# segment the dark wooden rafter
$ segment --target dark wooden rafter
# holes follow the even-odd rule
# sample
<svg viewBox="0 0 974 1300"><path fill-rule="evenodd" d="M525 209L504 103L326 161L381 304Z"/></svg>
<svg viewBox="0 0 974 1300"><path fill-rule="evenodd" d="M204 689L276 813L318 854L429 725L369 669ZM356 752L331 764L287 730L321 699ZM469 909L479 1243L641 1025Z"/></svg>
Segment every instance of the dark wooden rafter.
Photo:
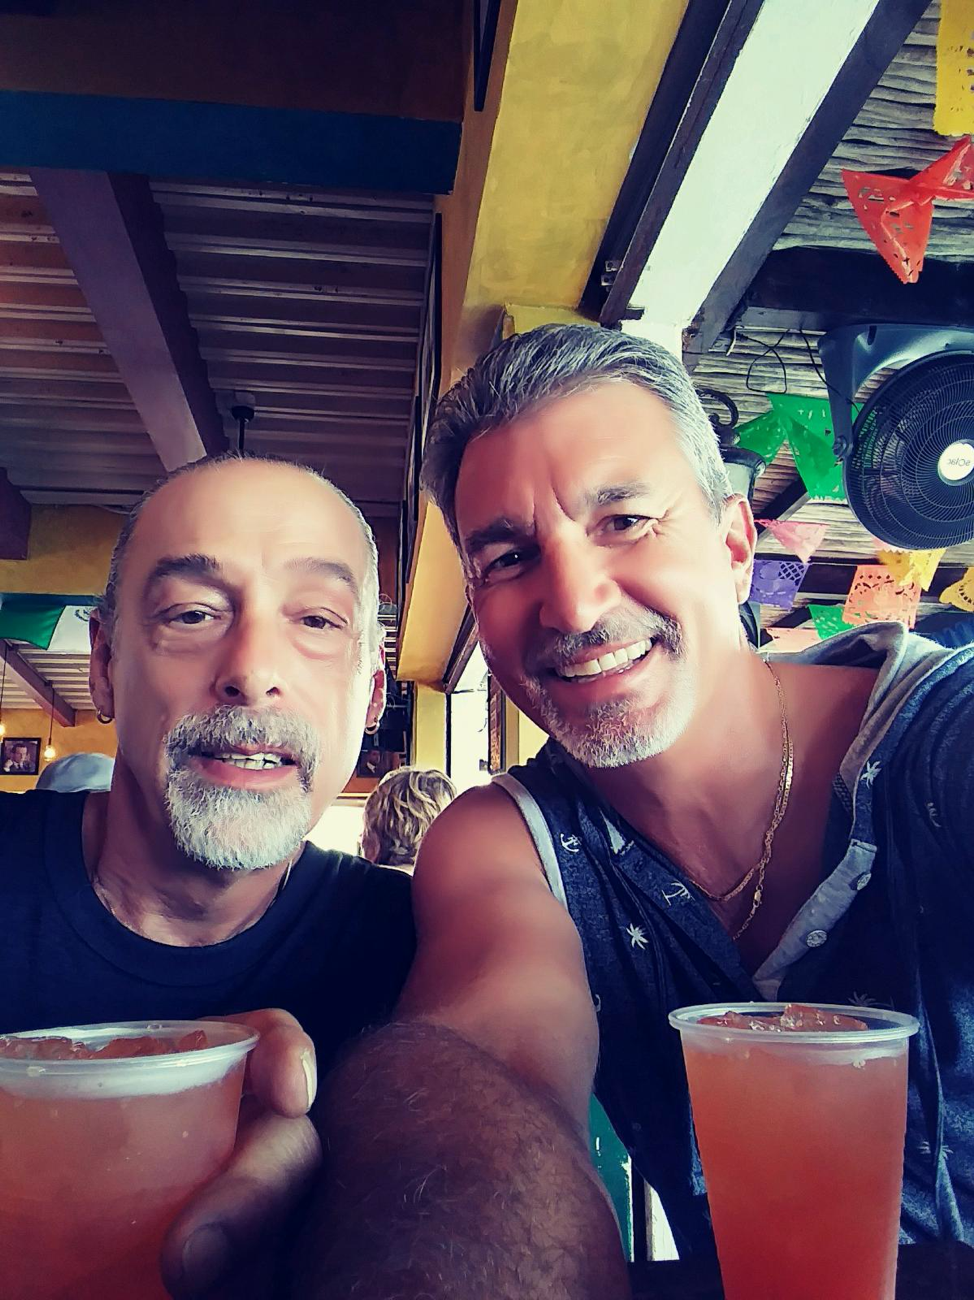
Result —
<svg viewBox="0 0 974 1300"><path fill-rule="evenodd" d="M777 180L766 197L748 231L719 276L685 336L685 359L691 367L697 357L708 350L733 316L764 261L893 58L928 7L928 0L885 0L875 10Z"/></svg>
<svg viewBox="0 0 974 1300"><path fill-rule="evenodd" d="M847 597L857 566L868 561L856 559L848 560L826 559L821 561L813 560L810 565L800 588L802 595L814 599L834 599ZM965 565L940 564L925 595L925 599L937 601L945 589L962 578L966 570ZM784 557L794 559L798 557Z"/></svg>
<svg viewBox="0 0 974 1300"><path fill-rule="evenodd" d="M23 688L43 710L53 712L54 719L63 727L72 727L76 725L76 710L37 671L18 651L10 642L0 639L0 662L6 653L7 674L17 678Z"/></svg>
<svg viewBox="0 0 974 1300"><path fill-rule="evenodd" d="M443 688L447 694L453 694L477 644L476 626L472 612L468 607L465 612L442 679Z"/></svg>
<svg viewBox="0 0 974 1300"><path fill-rule="evenodd" d="M450 193L454 184L461 140L461 122L367 113L345 113L169 99L0 89L0 152L7 166L88 169L107 167L119 174L153 174L233 181L245 177L252 181L398 192Z"/></svg>
<svg viewBox="0 0 974 1300"><path fill-rule="evenodd" d="M11 484L5 471L0 468L0 559L9 560L22 560L27 558L31 515L29 504L18 490Z"/></svg>
<svg viewBox="0 0 974 1300"><path fill-rule="evenodd" d="M863 321L951 327L974 319L974 265L970 262L940 262L927 260L918 283L908 285L900 283L876 253L811 247L775 250L767 258L748 289L736 322L742 329L753 328L822 331Z"/></svg>
<svg viewBox="0 0 974 1300"><path fill-rule="evenodd" d="M797 478L763 507L760 511L761 518L784 521L796 514L808 500L808 493L801 479ZM765 525L757 523L756 527L759 538L766 530Z"/></svg>
<svg viewBox="0 0 974 1300"><path fill-rule="evenodd" d="M145 177L37 169L31 177L106 344L164 467L168 470L226 449L226 436L189 317L186 301L177 281L175 261L165 241L161 215Z"/></svg>
<svg viewBox="0 0 974 1300"><path fill-rule="evenodd" d="M773 626L777 627L786 628L798 627L807 621L810 616L810 612L807 606L797 606L797 605L775 622Z"/></svg>
<svg viewBox="0 0 974 1300"><path fill-rule="evenodd" d="M804 600L831 603L846 600L857 568L864 560L824 559L811 561L798 593ZM924 595L924 600L937 601L945 589L962 578L966 570L964 565L942 564L935 573L928 590ZM778 626L798 626L807 615L807 607L803 605L792 610L779 621ZM791 555L769 557L798 562L798 557Z"/></svg>
<svg viewBox="0 0 974 1300"><path fill-rule="evenodd" d="M603 324L614 324L628 316L630 299L682 181L687 166L705 130L736 59L760 9L762 0L690 0L646 119L582 299L582 307L598 315Z"/></svg>

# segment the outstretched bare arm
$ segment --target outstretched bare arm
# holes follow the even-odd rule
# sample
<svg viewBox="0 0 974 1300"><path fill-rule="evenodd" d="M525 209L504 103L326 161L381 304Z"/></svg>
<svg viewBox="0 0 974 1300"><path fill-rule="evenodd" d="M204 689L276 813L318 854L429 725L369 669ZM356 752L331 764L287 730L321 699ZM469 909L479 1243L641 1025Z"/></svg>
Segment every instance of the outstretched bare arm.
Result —
<svg viewBox="0 0 974 1300"><path fill-rule="evenodd" d="M613 1300L629 1294L618 1229L587 1152L587 1110L597 1053L597 1031L577 935L566 913L548 892L534 850L513 804L498 790L471 791L444 814L427 837L415 880L420 950L395 1023L362 1042L330 1077L323 1092L319 1120L325 1144L326 1182L308 1234L299 1294L321 1300Z"/></svg>

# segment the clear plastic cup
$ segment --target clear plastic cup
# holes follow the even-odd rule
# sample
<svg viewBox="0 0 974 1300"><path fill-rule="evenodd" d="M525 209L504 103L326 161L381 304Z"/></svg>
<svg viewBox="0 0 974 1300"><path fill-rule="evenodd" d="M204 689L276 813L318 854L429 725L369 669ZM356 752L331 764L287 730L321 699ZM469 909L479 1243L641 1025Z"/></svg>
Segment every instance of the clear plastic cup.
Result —
<svg viewBox="0 0 974 1300"><path fill-rule="evenodd" d="M167 1295L160 1278L159 1253L168 1226L194 1192L224 1166L234 1145L246 1059L259 1036L246 1025L211 1021L169 1021L61 1028L6 1036L8 1040L62 1037L95 1049L119 1038L179 1039L202 1029L209 1046L196 1050L106 1059L36 1060L0 1056L0 1296L26 1300L160 1300Z"/></svg>
<svg viewBox="0 0 974 1300"><path fill-rule="evenodd" d="M672 1012L668 1020L681 1034L696 1133L704 1172L726 1300L894 1300L906 1114L908 1041L919 1025L913 1017L879 1009L813 1004L813 1009L865 1022L865 1030L772 1031L700 1023L730 1012L766 1021L784 1012L785 1003L743 1003L689 1007Z"/></svg>

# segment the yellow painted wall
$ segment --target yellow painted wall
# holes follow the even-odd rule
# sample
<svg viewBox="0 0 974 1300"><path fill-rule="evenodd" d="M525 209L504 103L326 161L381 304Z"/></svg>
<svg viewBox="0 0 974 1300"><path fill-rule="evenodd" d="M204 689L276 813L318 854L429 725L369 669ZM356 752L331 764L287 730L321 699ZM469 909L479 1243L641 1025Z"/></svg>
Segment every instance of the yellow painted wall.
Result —
<svg viewBox="0 0 974 1300"><path fill-rule="evenodd" d="M402 630L397 670L400 680L440 685L466 608L466 598L460 563L441 513L424 495L414 550L413 572L406 594L401 622Z"/></svg>
<svg viewBox="0 0 974 1300"><path fill-rule="evenodd" d="M685 10L685 0L518 0L507 48L507 58L467 279L460 337L499 304L521 301L574 309L578 304L637 140Z"/></svg>
<svg viewBox="0 0 974 1300"><path fill-rule="evenodd" d="M534 757L548 740L547 734L517 708L510 700L505 698L503 722L504 730L504 752L506 764L508 768Z"/></svg>
<svg viewBox="0 0 974 1300"><path fill-rule="evenodd" d="M417 766L433 767L445 772L446 764L446 695L428 686L418 685L415 692L413 719L413 742L412 763Z"/></svg>
<svg viewBox="0 0 974 1300"><path fill-rule="evenodd" d="M437 202L442 218L442 371L444 388L461 375L488 346L507 309L520 333L547 320L579 320L576 308L688 0L516 0L502 3L486 106L482 113L473 112L469 70L462 140L454 193ZM439 513L425 506L403 617L399 674L403 680L440 683L462 618L464 601L460 568Z"/></svg>
<svg viewBox="0 0 974 1300"><path fill-rule="evenodd" d="M561 324L592 323L579 312L566 308L518 303L507 303L508 326L504 333L525 333L543 324L557 323Z"/></svg>
<svg viewBox="0 0 974 1300"><path fill-rule="evenodd" d="M55 507L34 505L32 509L27 560L0 560L0 592L79 595L101 594L107 580L110 559L124 516L95 507Z"/></svg>
<svg viewBox="0 0 974 1300"><path fill-rule="evenodd" d="M684 0L518 0L484 197L483 218L478 226L470 278L478 301L519 301L575 307L584 288L604 230L686 6Z"/></svg>
<svg viewBox="0 0 974 1300"><path fill-rule="evenodd" d="M76 714L77 724L67 729L54 722L52 742L56 750L56 758L72 753L96 752L115 757L117 746L114 724L103 725L98 722L93 711L80 711ZM48 712L38 709L4 710L3 717L7 737L41 737L41 754L46 744L50 722ZM34 788L36 777L16 777L0 774L0 792L21 792ZM47 766L41 756L40 770Z"/></svg>
<svg viewBox="0 0 974 1300"><path fill-rule="evenodd" d="M488 305L474 318L464 311L468 279L502 91L516 5L512 0L501 4L491 64L491 76L484 108L477 113L473 106L472 61L468 56L462 139L453 192L436 200L442 221L441 276L442 356L441 361L444 388L470 366L488 344L497 323L499 304ZM466 49L472 50L472 39L468 35Z"/></svg>

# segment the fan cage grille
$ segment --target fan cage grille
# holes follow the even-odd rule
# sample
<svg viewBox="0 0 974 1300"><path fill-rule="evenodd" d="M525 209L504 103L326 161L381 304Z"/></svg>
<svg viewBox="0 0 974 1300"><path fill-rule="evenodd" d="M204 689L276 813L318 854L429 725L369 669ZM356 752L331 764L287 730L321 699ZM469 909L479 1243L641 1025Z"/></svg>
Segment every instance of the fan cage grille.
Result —
<svg viewBox="0 0 974 1300"><path fill-rule="evenodd" d="M864 407L854 426L853 450L845 466L846 491L851 508L865 527L881 540L902 548L923 549L960 544L974 538L974 471L955 483L942 478L938 466L943 453L953 444L964 440L974 445L974 354L953 352L916 361L885 382Z"/></svg>

